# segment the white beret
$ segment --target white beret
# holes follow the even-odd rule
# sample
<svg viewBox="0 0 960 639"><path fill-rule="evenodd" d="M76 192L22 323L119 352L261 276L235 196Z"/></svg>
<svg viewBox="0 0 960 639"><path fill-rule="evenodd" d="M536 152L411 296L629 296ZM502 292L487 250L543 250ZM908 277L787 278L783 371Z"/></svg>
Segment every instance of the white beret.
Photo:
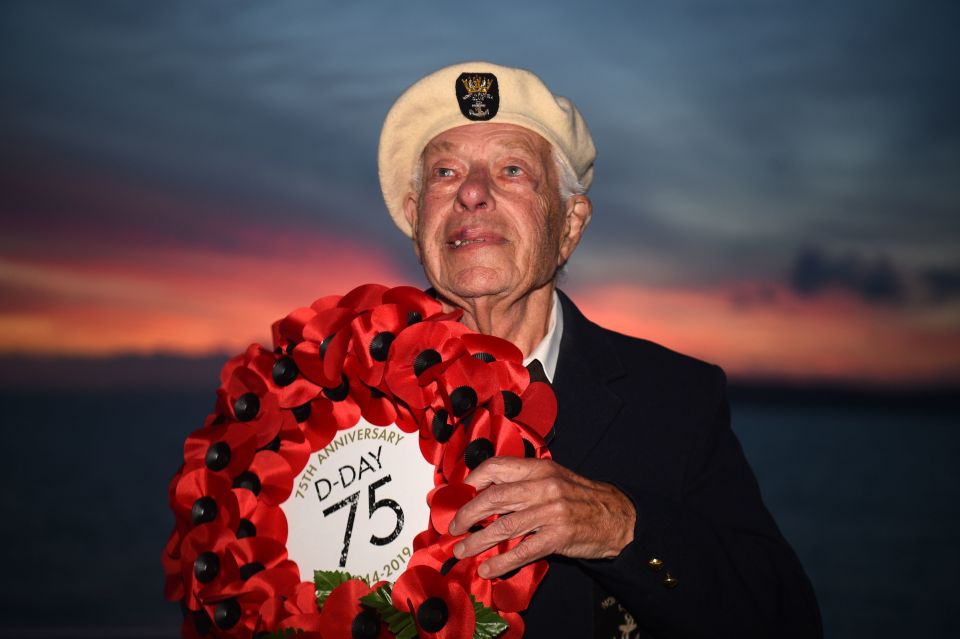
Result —
<svg viewBox="0 0 960 639"><path fill-rule="evenodd" d="M581 114L567 98L553 95L538 77L525 69L505 67L486 62L474 61L446 67L423 78L411 86L397 99L387 115L381 132L378 155L380 184L387 207L395 223L409 237L412 231L404 216L402 204L411 187L411 180L424 148L435 137L446 130L467 124L489 122L516 124L536 132L549 142L573 171L584 189L591 185L596 153L592 138Z"/></svg>

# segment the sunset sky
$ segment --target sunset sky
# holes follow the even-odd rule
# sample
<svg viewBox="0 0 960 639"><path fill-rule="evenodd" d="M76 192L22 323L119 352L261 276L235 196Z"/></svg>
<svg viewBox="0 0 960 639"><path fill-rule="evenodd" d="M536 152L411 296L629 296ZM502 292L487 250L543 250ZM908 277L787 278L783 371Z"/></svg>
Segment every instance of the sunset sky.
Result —
<svg viewBox="0 0 960 639"><path fill-rule="evenodd" d="M366 2L326 4L318 2L246 3L4 2L0 14L0 354L109 356L127 353L226 354L269 336L269 323L295 307L365 282L425 284L407 241L388 220L375 175L379 127L393 100L414 80L446 64L475 58L530 68L582 110L598 146L593 221L561 287L597 322L721 364L734 376L894 383L960 382L960 53L957 3L862 0L843 2L611 2L602 11L583 2L522 3L490 1L469 4Z"/></svg>

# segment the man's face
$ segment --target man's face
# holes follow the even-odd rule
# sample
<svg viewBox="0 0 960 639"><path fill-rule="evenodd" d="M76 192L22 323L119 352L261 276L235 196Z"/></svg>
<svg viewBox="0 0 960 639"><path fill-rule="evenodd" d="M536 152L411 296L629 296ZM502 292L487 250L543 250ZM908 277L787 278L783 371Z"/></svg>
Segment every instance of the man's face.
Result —
<svg viewBox="0 0 960 639"><path fill-rule="evenodd" d="M458 127L438 135L427 146L423 154L421 194L412 194L405 203L405 212L414 230L415 247L430 282L444 296L454 300L485 296L520 297L549 282L560 264L568 258L577 242L569 240L569 224L559 198L556 172L549 143L536 133L515 125L486 123Z"/></svg>

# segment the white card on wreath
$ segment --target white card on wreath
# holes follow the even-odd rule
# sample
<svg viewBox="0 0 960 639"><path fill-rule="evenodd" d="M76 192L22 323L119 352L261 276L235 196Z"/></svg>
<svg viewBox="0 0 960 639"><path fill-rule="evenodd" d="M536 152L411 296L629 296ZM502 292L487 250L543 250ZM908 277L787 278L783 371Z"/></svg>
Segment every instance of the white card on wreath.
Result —
<svg viewBox="0 0 960 639"><path fill-rule="evenodd" d="M338 432L330 444L312 454L301 473L295 478L293 494L281 505L288 522L287 554L300 568L302 580L313 581L313 570L342 570L367 579L371 584L383 579L394 581L405 568L413 551L412 543L415 536L428 527L430 513L425 497L433 487L434 466L425 460L420 450L417 432L405 433L395 424L386 427L373 425L362 418L355 426Z"/></svg>

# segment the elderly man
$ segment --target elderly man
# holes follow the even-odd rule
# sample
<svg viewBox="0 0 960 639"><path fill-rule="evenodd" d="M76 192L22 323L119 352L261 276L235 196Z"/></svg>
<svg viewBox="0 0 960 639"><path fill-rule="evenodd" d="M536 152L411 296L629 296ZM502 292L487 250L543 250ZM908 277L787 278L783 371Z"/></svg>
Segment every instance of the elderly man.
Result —
<svg viewBox="0 0 960 639"><path fill-rule="evenodd" d="M653 344L608 331L588 321L556 287L556 274L574 252L591 218L592 205L585 193L593 177L594 145L581 115L567 99L553 95L536 76L524 70L473 62L444 68L417 82L398 99L383 124L379 156L381 186L392 218L410 238L429 281L444 304L464 310L463 321L473 330L511 340L554 386L560 407L552 449L553 461L494 457L477 467L466 480L482 491L456 514L449 531L459 535L492 513L504 515L493 524L466 536L453 552L460 557L476 555L505 539L526 537L517 547L480 565L479 576L490 579L546 556L551 568L524 616L528 637L806 637L822 635L816 600L802 568L763 505L756 482L730 427L722 370Z"/></svg>

